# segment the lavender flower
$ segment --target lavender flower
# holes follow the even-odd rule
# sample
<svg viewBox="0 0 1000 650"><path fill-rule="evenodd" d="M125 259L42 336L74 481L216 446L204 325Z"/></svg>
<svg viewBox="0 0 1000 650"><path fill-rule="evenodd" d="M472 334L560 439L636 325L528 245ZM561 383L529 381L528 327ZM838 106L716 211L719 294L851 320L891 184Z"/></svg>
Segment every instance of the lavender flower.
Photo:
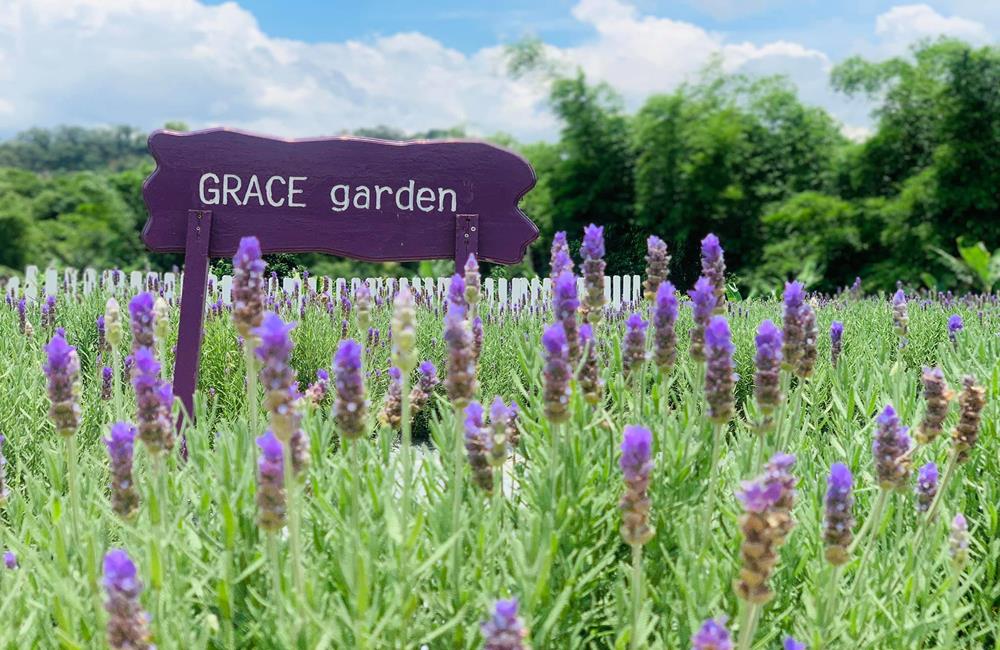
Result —
<svg viewBox="0 0 1000 650"><path fill-rule="evenodd" d="M604 382L601 375L592 326L590 323L585 323L579 327L580 340L583 351L583 359L578 378L583 395L588 404L596 405L603 399L604 387Z"/></svg>
<svg viewBox="0 0 1000 650"><path fill-rule="evenodd" d="M550 277L553 282L565 271L573 273L573 263L571 258L565 231L557 231L554 236L551 248L550 267Z"/></svg>
<svg viewBox="0 0 1000 650"><path fill-rule="evenodd" d="M472 334L473 348L473 360L478 365L479 360L481 353L484 338L483 323L481 317L477 316L470 322L470 329Z"/></svg>
<svg viewBox="0 0 1000 650"><path fill-rule="evenodd" d="M419 375L417 383L415 384L410 393L411 410L415 414L420 411L427 405L434 390L439 382L435 365L430 360L425 360L419 365L418 370Z"/></svg>
<svg viewBox="0 0 1000 650"><path fill-rule="evenodd" d="M835 369L842 351L842 339L844 328L843 322L833 321L830 328L831 356L831 364Z"/></svg>
<svg viewBox="0 0 1000 650"><path fill-rule="evenodd" d="M328 395L329 381L329 374L327 370L321 368L316 371L316 381L310 385L306 392L306 397L313 405L319 405L323 403Z"/></svg>
<svg viewBox="0 0 1000 650"><path fill-rule="evenodd" d="M289 450L291 455L292 467L294 475L300 479L304 476L303 472L307 469L310 463L310 457L309 440L301 427L297 427L293 432L289 442Z"/></svg>
<svg viewBox="0 0 1000 650"><path fill-rule="evenodd" d="M67 343L61 330L57 331L45 348L47 360L43 367L48 381L48 394L50 401L49 415L53 422L57 433L64 437L73 435L80 427L80 408L78 403L80 388L79 378L80 364L76 349Z"/></svg>
<svg viewBox="0 0 1000 650"><path fill-rule="evenodd" d="M783 641L783 650L807 650L806 644L798 641L792 636L787 636Z"/></svg>
<svg viewBox="0 0 1000 650"><path fill-rule="evenodd" d="M656 292L660 284L667 280L670 257L668 254L666 242L655 236L649 236L647 240L647 253L645 259L646 263L644 287L644 295L647 300L651 301L655 299Z"/></svg>
<svg viewBox="0 0 1000 650"><path fill-rule="evenodd" d="M699 361L705 361L704 342L705 330L713 314L716 304L716 300L710 280L701 276L696 282L693 289L688 291L692 304L694 326L691 332L690 357Z"/></svg>
<svg viewBox="0 0 1000 650"><path fill-rule="evenodd" d="M98 354L101 354L109 349L106 336L106 317L102 314L97 316L96 321L96 328L98 337L97 346L97 350Z"/></svg>
<svg viewBox="0 0 1000 650"><path fill-rule="evenodd" d="M758 407L764 416L765 426L769 427L772 422L771 415L781 402L780 377L782 346L783 341L781 332L771 320L764 320L758 328L755 339L756 351L755 362L756 370L754 382L755 399Z"/></svg>
<svg viewBox="0 0 1000 650"><path fill-rule="evenodd" d="M155 315L153 310L154 302L152 295L146 291L133 297L129 304L130 322L132 334L132 353L141 348L155 349L154 323Z"/></svg>
<svg viewBox="0 0 1000 650"><path fill-rule="evenodd" d="M394 310L391 324L392 340L391 353L393 364L409 375L417 364L416 347L416 321L415 302L412 294L408 288L404 288L397 295L394 301Z"/></svg>
<svg viewBox="0 0 1000 650"><path fill-rule="evenodd" d="M656 364L662 373L668 374L676 361L676 337L675 326L678 313L678 303L674 286L668 281L660 284L657 290L653 308L652 320L654 329L653 348L653 357Z"/></svg>
<svg viewBox="0 0 1000 650"><path fill-rule="evenodd" d="M695 634L691 637L692 650L732 650L733 646L729 632L726 627L727 620L724 616L717 619L707 619Z"/></svg>
<svg viewBox="0 0 1000 650"><path fill-rule="evenodd" d="M725 313L725 298L726 294L725 279L725 273L726 269L723 250L717 236L710 233L701 241L701 275L709 280L713 286L716 299L715 314Z"/></svg>
<svg viewBox="0 0 1000 650"><path fill-rule="evenodd" d="M892 308L895 331L900 338L900 348L904 347L907 343L908 329L908 316L906 296L902 289L898 289L892 299Z"/></svg>
<svg viewBox="0 0 1000 650"><path fill-rule="evenodd" d="M625 373L627 377L641 370L647 358L646 345L646 330L649 324L637 313L633 313L626 322L626 330L622 346L622 361Z"/></svg>
<svg viewBox="0 0 1000 650"><path fill-rule="evenodd" d="M964 328L963 318L958 314L952 314L947 321L947 325L948 337L953 345L957 346L958 342L957 336Z"/></svg>
<svg viewBox="0 0 1000 650"><path fill-rule="evenodd" d="M911 441L907 433L907 428L901 425L900 421L892 405L887 405L877 419L878 428L872 446L872 452L874 457L879 484L883 489L903 489L909 476L911 461L909 455Z"/></svg>
<svg viewBox="0 0 1000 650"><path fill-rule="evenodd" d="M798 367L799 361L804 353L805 336L803 318L803 309L805 302L804 286L799 282L786 283L783 295L784 310L783 319L783 348L782 352L783 366L786 370L792 370Z"/></svg>
<svg viewBox="0 0 1000 650"><path fill-rule="evenodd" d="M264 435L257 438L256 442L260 450L258 466L256 501L258 510L257 523L264 531L273 532L279 530L285 525L287 512L286 507L286 496L284 482L283 448L281 443L269 429Z"/></svg>
<svg viewBox="0 0 1000 650"><path fill-rule="evenodd" d="M351 440L356 439L365 432L368 403L366 398L361 365L362 350L360 344L350 338L341 342L334 357L333 363L336 397L333 410L335 419L343 437Z"/></svg>
<svg viewBox="0 0 1000 650"><path fill-rule="evenodd" d="M359 330L364 331L370 327L371 317L371 293L367 281L363 280L357 285L354 295L356 310L356 318ZM347 301L348 306L347 311L350 311L350 302Z"/></svg>
<svg viewBox="0 0 1000 650"><path fill-rule="evenodd" d="M830 468L825 499L824 536L826 560L836 566L846 563L849 559L848 550L852 543L854 522L853 513L853 477L848 467L841 463L834 463Z"/></svg>
<svg viewBox="0 0 1000 650"><path fill-rule="evenodd" d="M966 519L962 513L957 513L951 523L949 538L949 549L953 564L959 570L967 563L969 552L969 542L968 527Z"/></svg>
<svg viewBox="0 0 1000 650"><path fill-rule="evenodd" d="M953 450L959 463L965 462L969 459L971 451L977 443L980 427L982 411L985 405L985 391L983 387L977 385L975 377L968 375L963 380L963 390L959 397L960 418L958 423L952 434Z"/></svg>
<svg viewBox="0 0 1000 650"><path fill-rule="evenodd" d="M481 299L481 277L477 260L474 254L470 254L464 268L465 296L466 302L471 306L477 306Z"/></svg>
<svg viewBox="0 0 1000 650"><path fill-rule="evenodd" d="M647 493L653 464L651 458L652 437L650 430L640 426L629 425L625 427L619 464L625 483L625 489L620 505L622 516L621 533L626 543L632 546L643 546L654 536L655 531L650 524L651 503Z"/></svg>
<svg viewBox="0 0 1000 650"><path fill-rule="evenodd" d="M113 388L113 372L112 368L108 366L104 366L102 369L102 381L100 397L103 401L107 401L112 398Z"/></svg>
<svg viewBox="0 0 1000 650"><path fill-rule="evenodd" d="M116 650L134 650L152 648L148 627L149 617L142 609L140 599L143 586L137 575L136 567L125 551L120 549L113 549L105 555L103 563L103 585L106 595L104 606L109 615L107 626L107 638L109 646Z"/></svg>
<svg viewBox="0 0 1000 650"><path fill-rule="evenodd" d="M116 300L113 297L108 299L105 308L104 319L106 330L107 341L111 349L117 349L121 342L123 337L123 329L120 308Z"/></svg>
<svg viewBox="0 0 1000 650"><path fill-rule="evenodd" d="M18 301L17 306L19 325L19 331L23 334L27 334L27 327L28 323L26 315L26 300L23 298Z"/></svg>
<svg viewBox="0 0 1000 650"><path fill-rule="evenodd" d="M295 326L294 322L286 324L276 313L266 312L262 318L260 326L250 331L258 341L255 353L262 365L258 374L265 393L264 405L270 414L271 427L278 439L288 441L298 426L298 417L293 404L297 398L296 381L296 371L289 365L293 344L289 333Z"/></svg>
<svg viewBox="0 0 1000 650"><path fill-rule="evenodd" d="M814 310L808 303L804 303L800 310L802 328L801 351L795 370L797 376L804 379L809 377L812 373L817 359L817 342L818 334L816 324L816 316Z"/></svg>
<svg viewBox="0 0 1000 650"><path fill-rule="evenodd" d="M734 582L735 592L740 599L759 604L767 603L774 595L767 583L778 559L776 539L784 525L784 514L775 508L783 493L780 483L759 478L754 481L744 482L742 489L737 495L745 509L739 520L743 536L740 553L742 564L738 579Z"/></svg>
<svg viewBox="0 0 1000 650"><path fill-rule="evenodd" d="M924 367L922 373L923 395L926 406L924 416L917 430L916 437L919 444L928 444L934 441L943 431L943 424L948 413L949 403L955 394L948 387L941 369L934 367Z"/></svg>
<svg viewBox="0 0 1000 650"><path fill-rule="evenodd" d="M474 341L470 326L466 318L465 308L461 303L449 302L448 309L444 322L444 339L448 347L447 371L445 381L445 386L449 399L455 408L464 408L472 399L475 393L477 383L476 374L476 361L474 355Z"/></svg>
<svg viewBox="0 0 1000 650"><path fill-rule="evenodd" d="M931 505L934 499L938 489L938 482L939 476L938 469L935 463L930 462L919 468L916 489L917 503L916 508L918 512L923 513L927 512Z"/></svg>
<svg viewBox="0 0 1000 650"><path fill-rule="evenodd" d="M17 558L13 551L9 550L5 551L3 556L4 562L5 567L9 570L14 570L18 568L18 563Z"/></svg>
<svg viewBox="0 0 1000 650"><path fill-rule="evenodd" d="M264 283L264 273L266 265L261 256L261 250L258 238L251 236L241 238L238 249L233 259L233 276L231 293L233 304L232 318L237 329L244 338L249 338L253 330L261 325L263 315Z"/></svg>
<svg viewBox="0 0 1000 650"><path fill-rule="evenodd" d="M132 383L136 396L136 419L140 437L151 454L159 454L167 452L173 448L174 440L173 424L171 416L172 394L169 384L163 383L160 379L160 366L150 348L141 347L133 355Z"/></svg>
<svg viewBox="0 0 1000 650"><path fill-rule="evenodd" d="M453 275L449 285L448 300L449 304L457 305L463 308L463 314L467 315L469 306L465 298L465 282L463 276L457 273Z"/></svg>
<svg viewBox="0 0 1000 650"><path fill-rule="evenodd" d="M495 603L493 613L490 619L481 624L481 629L484 639L483 650L523 650L527 648L526 639L529 632L517 615L518 603L516 599L509 600L500 600Z"/></svg>
<svg viewBox="0 0 1000 650"><path fill-rule="evenodd" d="M129 520L137 513L140 499L132 476L134 443L136 435L136 429L127 422L117 422L111 426L109 437L103 439L109 455L111 472L111 498L113 511L123 519Z"/></svg>
<svg viewBox="0 0 1000 650"><path fill-rule="evenodd" d="M391 367L388 372L390 378L382 408L379 414L379 421L384 425L396 430L400 428L401 420L402 386L401 384L402 374L398 367Z"/></svg>
<svg viewBox="0 0 1000 650"><path fill-rule="evenodd" d="M570 384L571 368L569 364L568 347L566 336L562 323L558 322L546 328L542 336L545 357L543 398L545 415L553 423L565 422L569 417L569 399L571 392Z"/></svg>
<svg viewBox="0 0 1000 650"><path fill-rule="evenodd" d="M773 540L776 547L784 544L794 525L794 521L791 516L796 494L795 488L798 480L790 471L797 461L794 455L778 452L772 456L766 465L763 479L768 485L777 484L781 491L779 497L772 507L772 518L774 525Z"/></svg>
<svg viewBox="0 0 1000 650"><path fill-rule="evenodd" d="M705 331L705 348L707 356L707 363L705 379L705 396L709 406L708 415L713 422L720 424L727 422L731 419L735 408L734 391L737 377L734 371L733 353L735 348L731 341L730 328L724 316L714 316Z"/></svg>
<svg viewBox="0 0 1000 650"><path fill-rule="evenodd" d="M580 304L578 299L576 278L570 271L563 271L555 280L553 286L553 310L556 320L562 322L566 335L569 348L569 359L573 366L579 361L580 353L580 345L577 320L577 312Z"/></svg>
<svg viewBox="0 0 1000 650"><path fill-rule="evenodd" d="M584 228L584 236L580 251L583 258L582 269L582 274L584 282L584 311L585 319L591 323L598 323L602 319L605 302L605 281L604 277L606 266L604 259L605 253L605 247L602 227L591 224Z"/></svg>
<svg viewBox="0 0 1000 650"><path fill-rule="evenodd" d="M489 464L494 467L499 467L503 465L509 453L509 444L508 437L511 421L514 416L514 411L506 405L501 397L496 396L490 407L490 422L488 436L487 454Z"/></svg>
<svg viewBox="0 0 1000 650"><path fill-rule="evenodd" d="M483 407L476 401L472 401L465 407L465 445L475 481L479 488L488 494L492 494L493 486L493 476L488 457L490 440L483 422Z"/></svg>

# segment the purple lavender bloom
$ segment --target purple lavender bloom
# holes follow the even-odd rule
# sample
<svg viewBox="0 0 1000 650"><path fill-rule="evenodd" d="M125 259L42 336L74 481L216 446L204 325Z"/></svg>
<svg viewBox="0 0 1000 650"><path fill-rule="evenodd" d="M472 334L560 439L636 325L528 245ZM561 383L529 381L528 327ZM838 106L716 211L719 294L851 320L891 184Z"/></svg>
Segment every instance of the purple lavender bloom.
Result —
<svg viewBox="0 0 1000 650"><path fill-rule="evenodd" d="M716 299L715 313L720 314L725 312L725 275L726 269L723 251L717 236L710 233L701 242L701 260L702 276L708 279L713 286Z"/></svg>
<svg viewBox="0 0 1000 650"><path fill-rule="evenodd" d="M98 353L102 353L108 349L106 334L106 325L105 316L102 314L97 316L96 323L96 327L98 336L97 349Z"/></svg>
<svg viewBox="0 0 1000 650"><path fill-rule="evenodd" d="M622 359L625 373L628 377L640 370L647 357L646 348L646 330L649 324L637 313L633 313L626 322L626 330L622 346Z"/></svg>
<svg viewBox="0 0 1000 650"><path fill-rule="evenodd" d="M147 292L136 294L129 303L130 323L132 334L132 352L144 347L151 350L155 349L155 339L154 330L155 320L153 296Z"/></svg>
<svg viewBox="0 0 1000 650"><path fill-rule="evenodd" d="M953 345L957 345L958 342L957 337L958 333L964 329L964 325L962 317L958 314L952 314L947 321L947 326L948 336Z"/></svg>
<svg viewBox="0 0 1000 650"><path fill-rule="evenodd" d="M765 417L765 424L770 424L770 414L781 404L780 376L782 347L783 341L782 333L771 320L764 320L758 328L755 340L756 350L755 363L756 369L754 385L756 403Z"/></svg>
<svg viewBox="0 0 1000 650"><path fill-rule="evenodd" d="M335 419L344 437L348 439L356 439L365 432L366 427L367 401L361 367L362 350L360 344L350 338L341 342L334 357L333 363L336 397L333 410Z"/></svg>
<svg viewBox="0 0 1000 650"><path fill-rule="evenodd" d="M968 560L968 552L969 544L968 525L966 519L962 513L957 513L951 523L949 537L949 548L951 557L954 564L957 568L962 568Z"/></svg>
<svg viewBox="0 0 1000 650"><path fill-rule="evenodd" d="M262 260L260 244L255 236L241 238L238 249L232 260L234 269L231 293L233 305L232 318L238 330L244 338L249 337L253 329L260 326L263 314L264 284L264 272L267 264Z"/></svg>
<svg viewBox="0 0 1000 650"><path fill-rule="evenodd" d="M900 348L905 347L908 341L908 310L906 297L904 292L900 287L893 296L892 301L892 308L895 331L900 338Z"/></svg>
<svg viewBox="0 0 1000 650"><path fill-rule="evenodd" d="M439 382L435 365L430 360L424 360L418 367L418 380L411 390L410 394L411 410L414 415L424 408L429 401L432 394Z"/></svg>
<svg viewBox="0 0 1000 650"><path fill-rule="evenodd" d="M690 354L692 358L701 361L705 360L704 343L705 330L711 318L717 303L711 281L704 277L699 277L692 289L688 291L692 304L694 327L691 331L691 337Z"/></svg>
<svg viewBox="0 0 1000 650"><path fill-rule="evenodd" d="M783 491L782 485L777 481L757 480L743 482L741 488L736 494L747 512L761 513L773 507L781 498Z"/></svg>
<svg viewBox="0 0 1000 650"><path fill-rule="evenodd" d="M469 257L464 268L465 294L466 302L470 305L475 305L479 303L481 298L481 277L478 263L475 255L470 253Z"/></svg>
<svg viewBox="0 0 1000 650"><path fill-rule="evenodd" d="M569 362L569 353L565 330L562 323L558 322L546 328L542 336L542 341L544 348L545 364L543 373L544 377L544 388L543 393L545 416L553 423L560 423L566 421L569 416L568 404L571 391L570 385L571 369Z"/></svg>
<svg viewBox="0 0 1000 650"><path fill-rule="evenodd" d="M120 549L113 549L105 555L103 563L103 585L106 595L104 606L109 615L107 626L107 638L109 646L116 650L134 650L152 648L148 626L149 616L141 609L140 598L143 587L137 576L136 567L125 551Z"/></svg>
<svg viewBox="0 0 1000 650"><path fill-rule="evenodd" d="M731 334L727 320L721 316L714 316L705 331L705 347L707 359L705 381L705 396L709 406L708 415L712 421L720 424L730 421L735 408L734 391L737 377L734 371L733 353L735 348L731 340Z"/></svg>
<svg viewBox="0 0 1000 650"><path fill-rule="evenodd" d="M669 373L676 360L676 335L675 326L678 313L678 303L674 286L668 280L660 284L657 290L653 308L652 320L654 329L653 354L656 365L664 373Z"/></svg>
<svg viewBox="0 0 1000 650"><path fill-rule="evenodd" d="M909 457L909 453L912 443L907 433L908 429L902 425L894 409L891 404L886 406L877 418L878 429L872 444L872 451L875 461L877 474L880 486L884 489L903 489L909 476L911 461Z"/></svg>
<svg viewBox="0 0 1000 650"><path fill-rule="evenodd" d="M111 474L111 493L112 507L116 514L127 520L131 518L137 513L140 499L133 480L133 457L136 429L127 422L117 422L111 426L109 437L103 439L109 455Z"/></svg>
<svg viewBox="0 0 1000 650"><path fill-rule="evenodd" d="M803 283L795 282L786 283L783 295L784 310L783 319L783 345L782 356L784 368L790 370L795 369L804 353L805 340L804 317L803 310L805 302L805 292Z"/></svg>
<svg viewBox="0 0 1000 650"><path fill-rule="evenodd" d="M490 449L490 439L486 428L483 422L483 407L476 401L471 401L464 410L465 416L464 424L465 436L465 446L475 482L479 488L488 494L492 494L493 486L493 476L488 456Z"/></svg>
<svg viewBox="0 0 1000 650"><path fill-rule="evenodd" d="M294 407L294 402L297 396L296 383L296 373L289 363L293 345L289 332L296 327L294 323L286 324L276 313L266 312L262 318L260 326L250 331L259 341L254 353L262 364L258 374L265 393L264 405L271 415L271 425L280 440L290 440L293 433L298 427L298 419Z"/></svg>
<svg viewBox="0 0 1000 650"><path fill-rule="evenodd" d="M583 395L588 404L595 405L599 403L603 397L604 383L601 377L598 356L595 348L596 344L593 333L593 326L589 323L585 323L579 328L580 342L584 356L578 378Z"/></svg>
<svg viewBox="0 0 1000 650"><path fill-rule="evenodd" d="M103 401L107 401L112 398L113 388L113 371L111 367L105 366L102 369L102 383L100 396Z"/></svg>
<svg viewBox="0 0 1000 650"><path fill-rule="evenodd" d="M574 318L579 307L579 302L577 294L577 285L575 276L571 272L565 271L555 278L553 286L553 309L554 315L557 320L564 321L570 318Z"/></svg>
<svg viewBox="0 0 1000 650"><path fill-rule="evenodd" d="M559 231L555 233L551 249L550 266L550 277L553 281L565 271L573 272L573 262L570 256L569 248L565 231Z"/></svg>
<svg viewBox="0 0 1000 650"><path fill-rule="evenodd" d="M444 339L448 348L447 366L445 385L449 399L455 408L462 408L470 402L476 390L477 375L473 333L466 318L466 309L461 303L449 302L447 313L444 320Z"/></svg>
<svg viewBox="0 0 1000 650"><path fill-rule="evenodd" d="M646 263L644 287L644 297L650 301L654 300L658 288L661 283L667 280L670 257L667 251L667 246L665 242L656 236L648 236L647 241L647 254L645 258Z"/></svg>
<svg viewBox="0 0 1000 650"><path fill-rule="evenodd" d="M174 442L173 425L170 409L172 401L169 384L164 384L160 379L160 366L150 348L142 347L133 354L134 364L132 374L132 383L136 396L136 419L140 437L151 454L165 453L172 449ZM170 401L167 402L168 392Z"/></svg>
<svg viewBox="0 0 1000 650"><path fill-rule="evenodd" d="M625 427L619 464L625 483L625 489L620 505L622 516L621 534L626 542L634 547L646 544L653 536L655 531L650 524L650 514L651 504L647 493L652 469L652 436L650 430L640 426L629 425Z"/></svg>
<svg viewBox="0 0 1000 650"><path fill-rule="evenodd" d="M23 298L17 302L17 307L19 322L19 331L23 334L25 334L27 329L26 304L26 300Z"/></svg>
<svg viewBox="0 0 1000 650"><path fill-rule="evenodd" d="M258 460L258 486L256 497L258 511L257 522L262 529L271 532L281 529L286 522L286 496L284 484L283 446L269 429L264 435L257 438L256 442L260 450L260 456Z"/></svg>
<svg viewBox="0 0 1000 650"><path fill-rule="evenodd" d="M807 644L797 641L793 636L787 636L783 641L783 650L807 650Z"/></svg>
<svg viewBox="0 0 1000 650"><path fill-rule="evenodd" d="M598 259L604 257L606 252L603 234L603 226L598 226L591 224L584 227L584 235L580 250L581 254L584 258Z"/></svg>
<svg viewBox="0 0 1000 650"><path fill-rule="evenodd" d="M47 360L43 367L48 380L48 394L50 401L49 414L60 436L71 436L78 430L80 423L80 408L78 402L80 388L79 381L80 364L76 349L67 343L62 332L58 329L50 342L45 347Z"/></svg>
<svg viewBox="0 0 1000 650"><path fill-rule="evenodd" d="M852 543L854 522L853 513L853 477L848 467L841 463L835 463L831 466L827 484L827 491L825 497L824 538L826 559L832 564L838 566L848 561L849 557L847 552Z"/></svg>
<svg viewBox="0 0 1000 650"><path fill-rule="evenodd" d="M18 568L18 563L17 558L13 551L8 550L4 552L4 564L8 570L13 570Z"/></svg>
<svg viewBox="0 0 1000 650"><path fill-rule="evenodd" d="M490 619L481 624L481 630L484 637L483 650L524 650L526 646L526 639L528 632L518 615L518 603L516 599L508 600L500 600L495 603L493 614Z"/></svg>
<svg viewBox="0 0 1000 650"><path fill-rule="evenodd" d="M830 328L831 354L831 365L836 368L842 349L842 339L844 328L843 322L833 321Z"/></svg>
<svg viewBox="0 0 1000 650"><path fill-rule="evenodd" d="M927 512L931 505L937 493L939 476L938 469L935 463L930 462L922 466L918 471L918 477L915 491L917 498L916 508L918 512L923 513Z"/></svg>
<svg viewBox="0 0 1000 650"><path fill-rule="evenodd" d="M449 286L448 297L448 302L462 307L464 310L468 310L468 305L465 294L466 288L464 277L457 273L452 276Z"/></svg>
<svg viewBox="0 0 1000 650"><path fill-rule="evenodd" d="M707 619L695 634L691 637L692 650L732 650L733 646L730 635L726 627L726 617L721 617L718 619Z"/></svg>

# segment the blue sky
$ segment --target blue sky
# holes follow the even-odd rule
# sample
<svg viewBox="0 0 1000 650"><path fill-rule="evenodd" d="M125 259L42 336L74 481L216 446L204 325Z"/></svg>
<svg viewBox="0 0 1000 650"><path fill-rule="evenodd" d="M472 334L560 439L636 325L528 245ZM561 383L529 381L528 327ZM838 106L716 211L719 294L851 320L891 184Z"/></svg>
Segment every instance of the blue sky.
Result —
<svg viewBox="0 0 1000 650"><path fill-rule="evenodd" d="M870 105L835 94L827 84L831 68L853 53L874 59L906 55L915 40L947 34L978 44L995 43L1000 29L1000 0L568 0L510 0L503 2L369 0L365 1L183 0L0 0L0 138L32 126L126 124L148 129L179 119L194 127L228 125L284 136L315 136L385 123L410 132L461 125L471 134L507 133L526 141L556 138L560 126L547 107L545 79L529 77L513 80L506 72L502 46L530 34L545 40L547 55L564 71L583 70L592 81L606 81L620 92L627 110L636 110L650 94L667 92L696 79L709 60L721 60L726 71L753 75L784 74L796 85L803 101L827 108L851 137L863 137L871 128Z"/></svg>

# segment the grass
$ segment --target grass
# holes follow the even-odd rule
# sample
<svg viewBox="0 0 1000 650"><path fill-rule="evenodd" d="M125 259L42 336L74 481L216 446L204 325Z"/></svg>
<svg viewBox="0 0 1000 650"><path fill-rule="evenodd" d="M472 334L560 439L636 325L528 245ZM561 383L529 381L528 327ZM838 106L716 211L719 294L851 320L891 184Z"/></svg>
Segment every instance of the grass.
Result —
<svg viewBox="0 0 1000 650"><path fill-rule="evenodd" d="M109 508L107 455L100 439L114 419L133 417L131 388L123 386L127 413L114 414L111 402L100 401L94 322L108 296L97 293L59 302L57 320L82 358L83 425L78 434L80 515L77 534L69 523L66 456L47 416L42 346L51 333L39 327L37 309L28 307L35 337L19 334L17 310L0 308L0 415L10 495L3 508L0 546L16 553L20 568L0 571L0 644L4 647L100 647L105 639L99 563L109 547L124 547L136 562L146 588L142 597L159 648L461 648L482 646L479 628L496 598L516 596L534 648L685 647L703 619L727 615L736 638L741 608L731 586L739 571L739 506L733 490L758 472L752 420L753 334L761 319L780 321L780 303L748 301L730 307L737 362L737 420L724 431L710 533L702 533L713 433L705 414L698 366L686 357L690 309L681 309L678 363L668 381L649 368L639 400L621 375L622 314L611 313L598 330L608 398L594 409L573 393L570 422L559 427L557 445L542 413L540 332L550 315L483 310L485 336L479 371L481 403L500 395L521 405L522 445L506 467L504 496L489 498L472 483L465 458L454 458L456 417L442 394L417 419L413 502L401 517L402 467L395 453L386 462L382 447L396 435L373 422L373 439L341 447L328 404L304 413L313 463L300 493L305 588L294 590L287 536L283 530L271 544L255 524L256 454L244 417L243 355L227 313L206 319L195 424L186 430L189 458L168 457L162 527L151 523L152 470L146 451L137 443L135 474L144 502L134 523L123 523ZM994 300L974 299L948 306L911 299L909 344L900 350L887 299L825 301L818 309L820 361L810 381L792 384L765 449L797 454L795 524L771 581L776 597L762 610L753 648L775 648L788 633L817 647L910 648L993 648L1000 637L1000 446L997 435L1000 383L1000 312ZM915 426L922 413L919 376L923 364L939 364L953 389L971 372L987 390L980 442L942 496L938 520L920 535L912 489L891 495L855 594L860 551L837 573L823 560L822 506L829 464L844 461L855 474L857 533L878 496L870 451L875 413L891 402L906 425ZM625 424L643 424L653 430L655 467L650 489L655 537L642 551L642 596L637 629L633 629L632 553L620 536L618 448ZM340 336L340 305L332 316L316 301L294 331L293 363L303 386L329 365ZM366 351L373 413L378 409L387 379L389 309L372 310L381 341ZM418 352L445 369L440 308L418 308ZM963 573L953 572L948 554L947 523L957 511L969 518L971 559ZM845 322L844 351L836 369L829 364L828 327L834 319ZM914 467L931 460L945 466L950 443L945 436L915 453ZM957 348L948 343L944 323L953 311L966 319ZM464 476L456 515L452 477L456 469ZM152 575L155 552L162 553L162 575ZM958 420L954 404L945 431Z"/></svg>

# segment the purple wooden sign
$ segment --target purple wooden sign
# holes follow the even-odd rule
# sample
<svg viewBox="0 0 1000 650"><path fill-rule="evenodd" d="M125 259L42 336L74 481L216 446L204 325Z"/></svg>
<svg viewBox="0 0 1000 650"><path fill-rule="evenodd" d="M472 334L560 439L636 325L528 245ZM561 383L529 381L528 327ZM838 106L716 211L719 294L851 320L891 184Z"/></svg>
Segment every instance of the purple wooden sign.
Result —
<svg viewBox="0 0 1000 650"><path fill-rule="evenodd" d="M520 261L539 230L518 207L518 201L535 183L534 171L522 157L502 148L478 141L426 141L401 143L350 137L285 140L228 129L212 129L188 133L157 131L150 135L149 146L157 166L143 186L143 196L150 215L141 236L151 252L185 252L185 275L173 388L190 415L197 374L209 258L233 256L242 236L257 235L264 252L318 252L370 261L408 261L452 258L460 269L471 253L481 260L508 264Z"/></svg>

